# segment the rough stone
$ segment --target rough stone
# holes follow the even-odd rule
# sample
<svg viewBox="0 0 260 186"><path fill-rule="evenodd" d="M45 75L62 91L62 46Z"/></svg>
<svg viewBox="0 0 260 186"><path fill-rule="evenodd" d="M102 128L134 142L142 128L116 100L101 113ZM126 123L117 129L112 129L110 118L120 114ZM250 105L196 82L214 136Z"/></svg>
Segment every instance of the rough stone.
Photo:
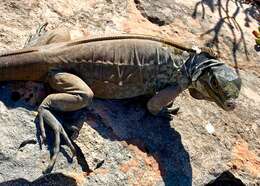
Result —
<svg viewBox="0 0 260 186"><path fill-rule="evenodd" d="M180 1L176 0L152 1L154 0L134 0L135 3L137 8L145 18L146 18L151 22L159 26L167 25L172 23L175 18L181 18L185 19L186 18L182 15L185 14L191 13L191 9L184 3L180 3Z"/></svg>
<svg viewBox="0 0 260 186"><path fill-rule="evenodd" d="M51 29L59 26L70 28L74 38L78 38L83 36L102 35L125 32L154 35L172 39L185 44L212 45L220 52L222 60L238 68L243 81L243 85L237 110L230 112L226 112L218 108L215 104L192 99L186 91L174 103L181 106L180 113L170 122L150 115L146 110L143 104L134 99L120 101L95 99L90 108L71 113L56 113L64 125L80 125L81 129L78 137L74 141L78 148L78 157L71 160L69 150L64 144L52 174L43 176L42 171L47 165L52 145L52 134L48 132L48 145L40 149L38 141L38 125L36 108L48 91L43 85L31 82L6 82L0 84L0 155L0 185L142 185L204 185L212 182L228 171L246 185L257 185L260 181L260 161L259 156L260 142L259 138L260 112L260 82L259 53L254 50L254 39L251 33L258 25L255 7L230 1L170 1L160 0L156 1L130 0L61 0L57 1L47 0L28 0L24 1L8 0L1 0L0 5L0 49L8 49L21 48L29 35L38 25L48 21ZM223 23L221 16L234 15L234 19L226 19ZM215 128L213 132L206 130L209 125ZM24 140L29 140L29 144L20 147ZM90 174L86 173L88 167L94 171ZM225 6L227 2L229 7L228 12ZM246 58L245 51L249 54Z"/></svg>

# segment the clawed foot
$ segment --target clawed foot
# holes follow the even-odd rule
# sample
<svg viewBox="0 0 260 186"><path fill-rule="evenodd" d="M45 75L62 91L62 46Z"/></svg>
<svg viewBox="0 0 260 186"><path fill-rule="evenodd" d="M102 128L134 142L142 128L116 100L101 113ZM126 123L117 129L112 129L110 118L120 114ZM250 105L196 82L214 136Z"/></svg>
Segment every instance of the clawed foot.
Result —
<svg viewBox="0 0 260 186"><path fill-rule="evenodd" d="M172 120L174 118L174 114L175 116L178 112L180 108L181 107L177 107L171 108L165 107L155 116L157 116L168 119L168 120Z"/></svg>
<svg viewBox="0 0 260 186"><path fill-rule="evenodd" d="M76 155L76 151L72 143L64 129L62 125L61 124L50 111L44 108L39 108L39 119L41 134L40 138L41 142L41 145L46 142L46 135L44 125L44 123L46 123L53 129L55 137L55 141L53 149L53 154L50 159L48 167L43 172L43 174L50 173L52 170L56 161L58 154L60 150L60 135L62 135L67 145L68 145L72 152L72 158Z"/></svg>
<svg viewBox="0 0 260 186"><path fill-rule="evenodd" d="M38 38L43 34L47 32L46 28L48 24L47 22L43 24L38 27L35 33L36 34L30 34L24 45L24 47L26 47L30 46L31 41L32 42Z"/></svg>
<svg viewBox="0 0 260 186"><path fill-rule="evenodd" d="M79 135L79 130L76 126L72 126L68 129L71 131L70 139L75 140Z"/></svg>

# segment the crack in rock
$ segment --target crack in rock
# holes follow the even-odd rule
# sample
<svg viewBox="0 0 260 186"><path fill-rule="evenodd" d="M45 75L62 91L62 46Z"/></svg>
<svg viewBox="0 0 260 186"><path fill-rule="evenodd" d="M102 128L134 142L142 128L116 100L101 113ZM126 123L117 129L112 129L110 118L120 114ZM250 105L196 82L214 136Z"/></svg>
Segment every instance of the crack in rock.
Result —
<svg viewBox="0 0 260 186"><path fill-rule="evenodd" d="M134 0L135 4L136 4L136 8L140 11L142 16L144 17L152 23L157 25L159 26L163 26L167 24L165 21L166 20L163 20L159 17L154 15L154 16L149 15L142 6L140 1L138 0Z"/></svg>

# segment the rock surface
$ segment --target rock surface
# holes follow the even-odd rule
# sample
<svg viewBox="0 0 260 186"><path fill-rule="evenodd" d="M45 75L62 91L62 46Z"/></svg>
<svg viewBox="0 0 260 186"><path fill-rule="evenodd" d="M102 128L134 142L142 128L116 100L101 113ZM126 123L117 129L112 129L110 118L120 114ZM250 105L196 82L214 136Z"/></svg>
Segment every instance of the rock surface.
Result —
<svg viewBox="0 0 260 186"><path fill-rule="evenodd" d="M73 38L86 36L116 33L144 33L164 37L168 37L185 44L208 45L215 47L224 61L238 68L243 81L243 85L238 108L233 112L225 112L218 108L215 104L192 99L186 91L176 100L175 104L181 106L180 113L170 122L149 115L142 104L135 100L116 101L95 99L91 107L74 113L62 114L60 118L64 124L76 124L82 126L78 138L74 141L80 150L78 157L71 161L69 150L64 144L52 174L43 176L42 171L47 165L51 147L51 133L49 137L49 146L43 146L41 151L38 142L37 105L46 94L43 85L30 82L25 83L13 82L0 84L0 145L0 185L65 185L141 185L204 185L214 180L225 171L229 171L246 185L258 185L260 181L260 129L260 68L259 53L255 49L252 31L257 29L259 14L259 10L252 6L222 0L197 1L161 0L156 1L148 0L37 0L1 0L0 5L0 49L8 49L21 48L29 35L40 23L49 22L50 28L61 27L70 28ZM87 166L94 170L89 176L86 172ZM30 144L20 147L24 140L30 140Z"/></svg>

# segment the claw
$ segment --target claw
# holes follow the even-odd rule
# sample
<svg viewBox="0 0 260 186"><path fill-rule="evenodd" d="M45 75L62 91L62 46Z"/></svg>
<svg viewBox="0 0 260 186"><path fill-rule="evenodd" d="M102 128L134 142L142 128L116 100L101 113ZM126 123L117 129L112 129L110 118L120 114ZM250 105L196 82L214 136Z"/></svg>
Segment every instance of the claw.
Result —
<svg viewBox="0 0 260 186"><path fill-rule="evenodd" d="M70 129L72 132L72 136L71 134L70 139L75 140L79 135L79 129L75 126L71 126Z"/></svg>
<svg viewBox="0 0 260 186"><path fill-rule="evenodd" d="M171 108L165 107L157 114L157 116L165 118L169 120L172 120L174 118L174 114L175 116L178 112L180 108L180 107Z"/></svg>
<svg viewBox="0 0 260 186"><path fill-rule="evenodd" d="M42 113L39 108L39 121L41 134L40 137L40 141L41 145L45 144L46 142L46 132L45 131L43 118Z"/></svg>
<svg viewBox="0 0 260 186"><path fill-rule="evenodd" d="M55 164L58 154L60 150L60 132L56 131L55 131L55 142L53 150L53 154L49 162L48 166L45 171L43 171L44 174L49 173L51 172Z"/></svg>
<svg viewBox="0 0 260 186"><path fill-rule="evenodd" d="M173 105L173 101L169 102L166 106L167 108L171 108Z"/></svg>
<svg viewBox="0 0 260 186"><path fill-rule="evenodd" d="M62 134L67 145L68 145L72 152L72 158L76 155L76 151L73 145L68 136L63 127L61 129L61 134Z"/></svg>
<svg viewBox="0 0 260 186"><path fill-rule="evenodd" d="M31 42L35 40L39 37L44 33L47 32L46 28L48 24L48 22L43 23L45 24L39 25L39 26L36 31L35 34L30 34L24 45L24 47L28 47L29 46Z"/></svg>
<svg viewBox="0 0 260 186"><path fill-rule="evenodd" d="M41 146L45 144L46 144L46 138L45 138L41 136L40 137L40 144Z"/></svg>
<svg viewBox="0 0 260 186"><path fill-rule="evenodd" d="M32 39L33 35L31 33L25 42L24 45L25 48L27 46Z"/></svg>
<svg viewBox="0 0 260 186"><path fill-rule="evenodd" d="M45 22L45 23L39 26L36 31L36 34L40 35L42 32L46 32L46 28L48 24L48 22Z"/></svg>
<svg viewBox="0 0 260 186"><path fill-rule="evenodd" d="M178 111L179 113L180 107L175 107L173 108L167 108L168 111L173 115L177 115Z"/></svg>
<svg viewBox="0 0 260 186"><path fill-rule="evenodd" d="M47 174L51 173L52 170L54 166L54 164L52 165L49 164L47 168L43 171L42 172L43 174Z"/></svg>
<svg viewBox="0 0 260 186"><path fill-rule="evenodd" d="M41 107L40 109L39 107L39 114L41 133L42 137L41 135L42 140L40 141L45 141L46 137L44 126L44 121L53 129L55 137L55 140L53 150L53 154L50 159L48 166L43 172L43 174L50 173L52 170L55 164L58 154L60 151L60 135L62 135L67 145L68 145L72 152L72 158L75 156L76 152L76 151L73 145L61 124L50 111L46 109Z"/></svg>

